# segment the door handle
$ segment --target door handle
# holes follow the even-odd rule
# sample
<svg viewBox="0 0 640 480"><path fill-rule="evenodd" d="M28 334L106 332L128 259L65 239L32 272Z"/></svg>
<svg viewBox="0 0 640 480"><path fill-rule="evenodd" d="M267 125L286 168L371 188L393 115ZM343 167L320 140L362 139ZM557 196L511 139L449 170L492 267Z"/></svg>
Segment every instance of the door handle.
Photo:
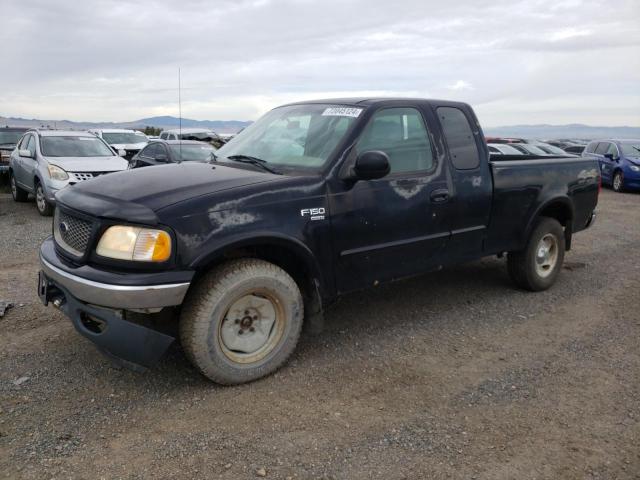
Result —
<svg viewBox="0 0 640 480"><path fill-rule="evenodd" d="M439 190L435 190L430 194L430 198L433 203L443 203L449 200L449 191L445 189L437 189Z"/></svg>

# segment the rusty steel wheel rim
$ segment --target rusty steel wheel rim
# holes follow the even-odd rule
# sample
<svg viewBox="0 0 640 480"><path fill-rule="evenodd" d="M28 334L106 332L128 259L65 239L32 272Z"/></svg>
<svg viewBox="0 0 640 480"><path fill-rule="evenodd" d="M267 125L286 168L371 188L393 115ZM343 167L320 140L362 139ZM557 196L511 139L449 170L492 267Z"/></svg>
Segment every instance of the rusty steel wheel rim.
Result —
<svg viewBox="0 0 640 480"><path fill-rule="evenodd" d="M234 363L249 364L259 362L272 353L283 337L286 323L286 317L282 301L270 291L258 289L235 298L229 305L219 325L217 338L219 346L226 357Z"/></svg>

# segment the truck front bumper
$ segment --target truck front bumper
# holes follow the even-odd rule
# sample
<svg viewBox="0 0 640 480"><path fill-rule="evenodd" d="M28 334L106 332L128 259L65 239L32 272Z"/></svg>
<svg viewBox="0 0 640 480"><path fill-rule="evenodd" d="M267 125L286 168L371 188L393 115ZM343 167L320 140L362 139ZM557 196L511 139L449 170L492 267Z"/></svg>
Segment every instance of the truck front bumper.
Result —
<svg viewBox="0 0 640 480"><path fill-rule="evenodd" d="M118 274L113 274L113 283L102 283L85 277L92 270L86 266L74 269L64 264L55 251L52 240L48 239L41 245L40 256L41 269L38 282L38 295L45 306L51 303L69 317L78 332L93 342L104 353L122 365L135 369L150 367L160 359L174 340L174 337L148 326L133 322L127 319L127 310L157 309L181 304L190 284L188 281L168 284L126 285L118 284ZM85 276L78 275L74 270L82 270ZM148 280L149 274L143 277ZM183 272L187 275L191 272Z"/></svg>

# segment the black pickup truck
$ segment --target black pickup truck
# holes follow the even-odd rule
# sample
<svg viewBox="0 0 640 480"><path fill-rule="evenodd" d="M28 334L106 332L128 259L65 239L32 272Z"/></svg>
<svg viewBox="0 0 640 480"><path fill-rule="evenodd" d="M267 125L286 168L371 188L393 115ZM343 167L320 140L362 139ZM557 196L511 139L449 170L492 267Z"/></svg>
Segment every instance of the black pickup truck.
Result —
<svg viewBox="0 0 640 480"><path fill-rule="evenodd" d="M52 237L42 243L38 292L45 305L49 302L69 315L76 329L111 357L133 368L152 366L178 336L189 359L207 378L226 385L254 380L278 369L295 349L304 321L315 330L321 327L324 307L345 293L487 256L507 254L507 270L517 286L533 291L545 290L555 282L573 235L593 223L601 183L597 161L587 158L502 156L491 160L474 111L464 103L416 99L339 99L290 104L270 111L220 149L210 163L180 163L117 173L72 186L57 193ZM166 328L166 318L172 319L176 335Z"/></svg>

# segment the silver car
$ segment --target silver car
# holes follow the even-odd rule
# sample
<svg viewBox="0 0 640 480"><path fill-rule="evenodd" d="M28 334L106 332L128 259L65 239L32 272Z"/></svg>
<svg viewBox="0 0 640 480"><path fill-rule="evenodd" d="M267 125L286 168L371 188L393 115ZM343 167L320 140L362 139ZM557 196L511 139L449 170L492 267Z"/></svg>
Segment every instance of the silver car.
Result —
<svg viewBox="0 0 640 480"><path fill-rule="evenodd" d="M55 202L55 193L59 190L79 182L89 180L99 175L128 169L128 161L117 154L103 140L88 132L52 130L30 130L23 136L11 155L9 168L10 174L10 181L13 199L18 202L27 201L29 193L36 197L36 205L39 213L44 216L51 216Z"/></svg>

